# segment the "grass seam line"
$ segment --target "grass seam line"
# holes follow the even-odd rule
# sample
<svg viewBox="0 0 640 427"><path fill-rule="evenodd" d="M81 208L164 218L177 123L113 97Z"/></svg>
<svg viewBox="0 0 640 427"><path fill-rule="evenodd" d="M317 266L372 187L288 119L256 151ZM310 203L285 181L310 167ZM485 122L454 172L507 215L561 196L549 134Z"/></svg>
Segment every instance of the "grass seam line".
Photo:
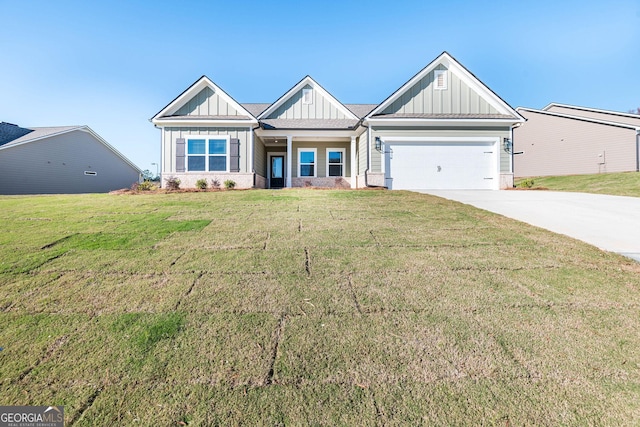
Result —
<svg viewBox="0 0 640 427"><path fill-rule="evenodd" d="M265 378L264 383L265 386L270 386L273 382L273 378L275 374L275 363L277 358L279 347L282 337L287 316L286 314L282 314L279 319L275 330L274 345L272 351L270 362L269 369Z"/></svg>
<svg viewBox="0 0 640 427"><path fill-rule="evenodd" d="M93 404L102 391L102 388L97 388L88 398L86 402L82 405L70 420L67 426L71 426L74 424L79 420L80 420L85 413Z"/></svg>

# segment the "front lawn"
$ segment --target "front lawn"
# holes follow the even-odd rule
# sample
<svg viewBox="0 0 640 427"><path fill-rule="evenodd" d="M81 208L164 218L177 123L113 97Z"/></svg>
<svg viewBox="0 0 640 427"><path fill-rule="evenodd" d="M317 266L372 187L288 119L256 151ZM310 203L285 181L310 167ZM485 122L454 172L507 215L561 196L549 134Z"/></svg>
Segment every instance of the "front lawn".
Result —
<svg viewBox="0 0 640 427"><path fill-rule="evenodd" d="M537 177L533 178L535 187L541 187L556 191L564 191L614 195L640 197L640 173L636 172L625 172L623 173L612 173L585 175L553 176L545 177ZM518 179L515 186L518 186L525 179Z"/></svg>
<svg viewBox="0 0 640 427"><path fill-rule="evenodd" d="M397 191L260 190L178 194L0 197L0 405L65 405L66 425L628 425L640 420L640 265L625 258L555 234L464 205L431 196Z"/></svg>

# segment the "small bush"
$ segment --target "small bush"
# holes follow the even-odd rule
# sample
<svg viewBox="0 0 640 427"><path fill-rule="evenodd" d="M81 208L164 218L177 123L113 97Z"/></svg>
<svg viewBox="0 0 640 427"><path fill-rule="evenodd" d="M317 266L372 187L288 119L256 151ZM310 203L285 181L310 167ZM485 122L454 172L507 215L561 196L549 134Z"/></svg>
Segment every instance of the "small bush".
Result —
<svg viewBox="0 0 640 427"><path fill-rule="evenodd" d="M224 183L225 188L229 190L230 190L234 189L236 185L235 181L231 180L225 180Z"/></svg>
<svg viewBox="0 0 640 427"><path fill-rule="evenodd" d="M518 184L518 187L525 188L531 188L534 186L535 182L533 179L525 179Z"/></svg>
<svg viewBox="0 0 640 427"><path fill-rule="evenodd" d="M180 179L177 178L172 176L173 177L170 177L165 180L166 184L166 188L169 190L176 190L180 189L180 185L181 183Z"/></svg>
<svg viewBox="0 0 640 427"><path fill-rule="evenodd" d="M157 189L156 185L151 181L146 180L138 184L137 189L139 191L152 191Z"/></svg>
<svg viewBox="0 0 640 427"><path fill-rule="evenodd" d="M212 178L211 183L212 188L219 189L220 187L220 181L217 179L213 179Z"/></svg>
<svg viewBox="0 0 640 427"><path fill-rule="evenodd" d="M208 188L208 183L206 179L198 179L196 182L196 186L198 189L205 190Z"/></svg>

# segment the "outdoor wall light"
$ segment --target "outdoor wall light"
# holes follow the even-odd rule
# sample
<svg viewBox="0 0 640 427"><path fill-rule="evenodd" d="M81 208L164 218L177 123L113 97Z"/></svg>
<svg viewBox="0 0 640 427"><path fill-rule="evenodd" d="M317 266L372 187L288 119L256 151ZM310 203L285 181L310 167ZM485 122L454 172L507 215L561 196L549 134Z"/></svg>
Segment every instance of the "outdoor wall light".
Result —
<svg viewBox="0 0 640 427"><path fill-rule="evenodd" d="M382 149L382 142L380 138L381 137L375 137L375 148L377 151L381 151Z"/></svg>
<svg viewBox="0 0 640 427"><path fill-rule="evenodd" d="M512 143L511 139L507 138L504 138L503 140L503 144L505 152L510 153L511 153L512 149Z"/></svg>

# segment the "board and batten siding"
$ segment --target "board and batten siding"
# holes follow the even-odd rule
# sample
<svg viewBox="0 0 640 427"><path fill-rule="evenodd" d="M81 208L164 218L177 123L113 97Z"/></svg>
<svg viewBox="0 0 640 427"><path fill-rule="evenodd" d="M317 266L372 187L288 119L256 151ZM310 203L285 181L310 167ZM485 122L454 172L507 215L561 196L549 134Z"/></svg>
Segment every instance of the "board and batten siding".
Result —
<svg viewBox="0 0 640 427"><path fill-rule="evenodd" d="M634 129L625 128L584 121L524 110L519 110L520 114L528 120L521 126L514 129L514 151L524 153L514 156L514 173L516 177L548 176L632 171L636 171L636 133Z"/></svg>
<svg viewBox="0 0 640 427"><path fill-rule="evenodd" d="M345 114L337 109L335 105L321 95L319 91L314 89L310 85L306 85L287 100L287 101L266 118L273 119L346 119ZM313 89L313 98L312 103L306 105L302 101L302 97L303 89Z"/></svg>
<svg viewBox="0 0 640 427"><path fill-rule="evenodd" d="M610 114L590 110L573 108L555 105L550 108L547 111L555 113L563 114L582 117L603 121L621 123L626 124L640 128L640 115L636 117L630 117L622 115Z"/></svg>
<svg viewBox="0 0 640 427"><path fill-rule="evenodd" d="M251 128L219 127L166 127L164 130L164 163L162 169L165 174L176 173L176 140L191 135L196 135L206 137L223 136L227 135L231 138L237 138L239 141L239 160L241 173L251 173L250 156L250 138Z"/></svg>
<svg viewBox="0 0 640 427"><path fill-rule="evenodd" d="M424 77L389 106L381 114L393 114L397 113L406 114L496 114L499 112L476 92L461 80L453 73L447 70L448 80L447 89L435 89L434 79L435 69ZM446 70L445 66L439 65L435 70Z"/></svg>
<svg viewBox="0 0 640 427"><path fill-rule="evenodd" d="M206 87L173 114L177 116L231 116L246 115L244 113L239 112L229 104L210 88Z"/></svg>
<svg viewBox="0 0 640 427"><path fill-rule="evenodd" d="M336 148L345 150L345 155L343 160L344 164L344 177L347 178L351 176L350 161L350 152L351 154L350 142L314 142L296 141L293 145L292 169L291 174L293 178L298 178L299 149L303 148L316 149L316 178L327 177L326 163L327 159L327 148Z"/></svg>
<svg viewBox="0 0 640 427"><path fill-rule="evenodd" d="M12 147L8 147L0 151L0 169L4 176L0 183L0 194L59 194L82 193L103 193L124 188L130 188L132 184L139 181L139 172L129 164L90 134L81 130L77 130L63 134L54 136ZM95 172L95 175L86 175L84 171Z"/></svg>
<svg viewBox="0 0 640 427"><path fill-rule="evenodd" d="M393 127L374 127L372 130L372 145L371 149L372 161L372 172L381 172L382 153L375 149L375 136L382 137L444 137L448 138L455 137L492 137L499 138L500 162L500 173L511 173L510 154L505 151L502 141L506 138L510 138L510 128L494 128L490 129L484 128L471 129L473 128L447 129L443 128L439 129L429 128L406 128L402 129Z"/></svg>

